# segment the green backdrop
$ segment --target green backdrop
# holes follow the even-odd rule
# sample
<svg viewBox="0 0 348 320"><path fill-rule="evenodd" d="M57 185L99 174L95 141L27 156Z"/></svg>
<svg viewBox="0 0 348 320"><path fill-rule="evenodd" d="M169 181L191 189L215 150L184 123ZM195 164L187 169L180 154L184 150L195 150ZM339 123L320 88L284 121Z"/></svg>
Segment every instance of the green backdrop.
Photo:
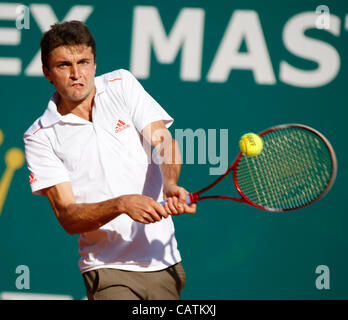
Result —
<svg viewBox="0 0 348 320"><path fill-rule="evenodd" d="M0 297L4 299L20 294L51 294L80 299L86 296L77 263L78 257L77 237L66 234L56 219L47 199L31 195L26 164L15 166L14 162L21 154L16 148L23 150L22 134L44 111L53 88L37 71L35 61L43 29L53 21L74 18L84 20L90 28L97 42L97 75L120 68L130 69L148 91L175 119L172 132L176 129L216 129L219 147L219 129L228 129L229 162L238 154L238 138L245 132L259 132L271 126L284 123L301 123L314 127L325 135L335 148L338 161L338 174L333 188L324 199L310 207L291 213L269 213L241 204L222 200L201 202L195 215L182 215L174 218L179 245L187 275L187 282L182 298L187 299L346 299L348 295L348 270L347 203L348 163L347 140L344 134L348 113L347 108L348 4L343 0L324 1L332 16L317 12L318 1L295 0L285 4L276 0L260 1L187 0L167 1L80 1L76 7L74 1L39 1L22 3L28 8L29 27L14 10L20 4L0 1L0 86L1 90L0 143L1 200L0 231ZM180 183L193 192L216 178L209 174L209 169L218 166L211 163L199 164L196 158L193 164L183 164ZM318 289L316 268L321 265L327 266L329 271L329 289ZM15 270L22 265L28 266L30 273L30 287L21 289L18 285L24 273ZM218 188L221 192L234 192L231 178ZM9 160L9 154L18 153ZM156 25L162 27L154 31Z"/></svg>

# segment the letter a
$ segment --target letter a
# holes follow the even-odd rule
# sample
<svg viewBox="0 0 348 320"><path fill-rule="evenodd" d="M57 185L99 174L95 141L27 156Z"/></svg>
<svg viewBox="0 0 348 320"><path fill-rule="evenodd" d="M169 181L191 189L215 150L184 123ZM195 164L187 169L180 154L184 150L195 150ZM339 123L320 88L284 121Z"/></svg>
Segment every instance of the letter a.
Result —
<svg viewBox="0 0 348 320"><path fill-rule="evenodd" d="M16 287L18 290L27 289L27 290L30 289L30 274L29 267L24 265L21 265L16 268L16 274L22 274L16 278Z"/></svg>
<svg viewBox="0 0 348 320"><path fill-rule="evenodd" d="M318 290L326 289L330 289L330 273L329 268L325 265L318 265L315 272L318 274L320 274L316 279L315 285Z"/></svg>

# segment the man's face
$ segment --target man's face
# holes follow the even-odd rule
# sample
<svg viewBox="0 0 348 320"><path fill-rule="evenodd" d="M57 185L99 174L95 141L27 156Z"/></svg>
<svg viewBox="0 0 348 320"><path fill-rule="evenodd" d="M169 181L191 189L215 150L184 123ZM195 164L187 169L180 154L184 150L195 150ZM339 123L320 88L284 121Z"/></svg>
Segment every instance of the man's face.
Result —
<svg viewBox="0 0 348 320"><path fill-rule="evenodd" d="M57 91L63 99L69 102L80 102L84 100L92 94L94 87L94 79L96 70L96 66L93 53L91 48L84 45L76 45L74 46L61 46L56 48L50 53L49 60L49 69L43 66L43 71L46 78L53 83Z"/></svg>

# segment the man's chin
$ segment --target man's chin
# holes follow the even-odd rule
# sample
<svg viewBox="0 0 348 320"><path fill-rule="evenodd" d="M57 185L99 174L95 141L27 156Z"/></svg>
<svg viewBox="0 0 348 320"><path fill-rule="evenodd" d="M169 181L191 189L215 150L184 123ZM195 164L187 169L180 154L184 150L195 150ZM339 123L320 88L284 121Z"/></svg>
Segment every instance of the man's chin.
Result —
<svg viewBox="0 0 348 320"><path fill-rule="evenodd" d="M79 103L84 101L87 97L87 95L85 96L79 97L73 96L75 97L69 97L67 100L74 103Z"/></svg>
<svg viewBox="0 0 348 320"><path fill-rule="evenodd" d="M83 101L88 98L89 94L90 93L82 93L76 94L76 93L74 94L70 94L65 97L65 99L69 101L74 103L78 103Z"/></svg>
<svg viewBox="0 0 348 320"><path fill-rule="evenodd" d="M82 88L78 89L75 88L71 90L70 89L65 91L64 93L61 93L58 91L60 95L66 102L70 102L71 103L76 104L80 103L89 98L93 91L93 89L91 90L86 90L86 88Z"/></svg>

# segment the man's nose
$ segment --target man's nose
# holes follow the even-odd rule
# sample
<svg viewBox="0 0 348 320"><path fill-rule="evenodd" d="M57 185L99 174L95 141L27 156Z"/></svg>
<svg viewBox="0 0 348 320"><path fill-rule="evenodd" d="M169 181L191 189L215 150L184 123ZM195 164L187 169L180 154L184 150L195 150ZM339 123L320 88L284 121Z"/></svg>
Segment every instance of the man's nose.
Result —
<svg viewBox="0 0 348 320"><path fill-rule="evenodd" d="M73 65L71 69L71 78L74 79L79 79L80 77L80 71L78 67L79 66L75 66Z"/></svg>

